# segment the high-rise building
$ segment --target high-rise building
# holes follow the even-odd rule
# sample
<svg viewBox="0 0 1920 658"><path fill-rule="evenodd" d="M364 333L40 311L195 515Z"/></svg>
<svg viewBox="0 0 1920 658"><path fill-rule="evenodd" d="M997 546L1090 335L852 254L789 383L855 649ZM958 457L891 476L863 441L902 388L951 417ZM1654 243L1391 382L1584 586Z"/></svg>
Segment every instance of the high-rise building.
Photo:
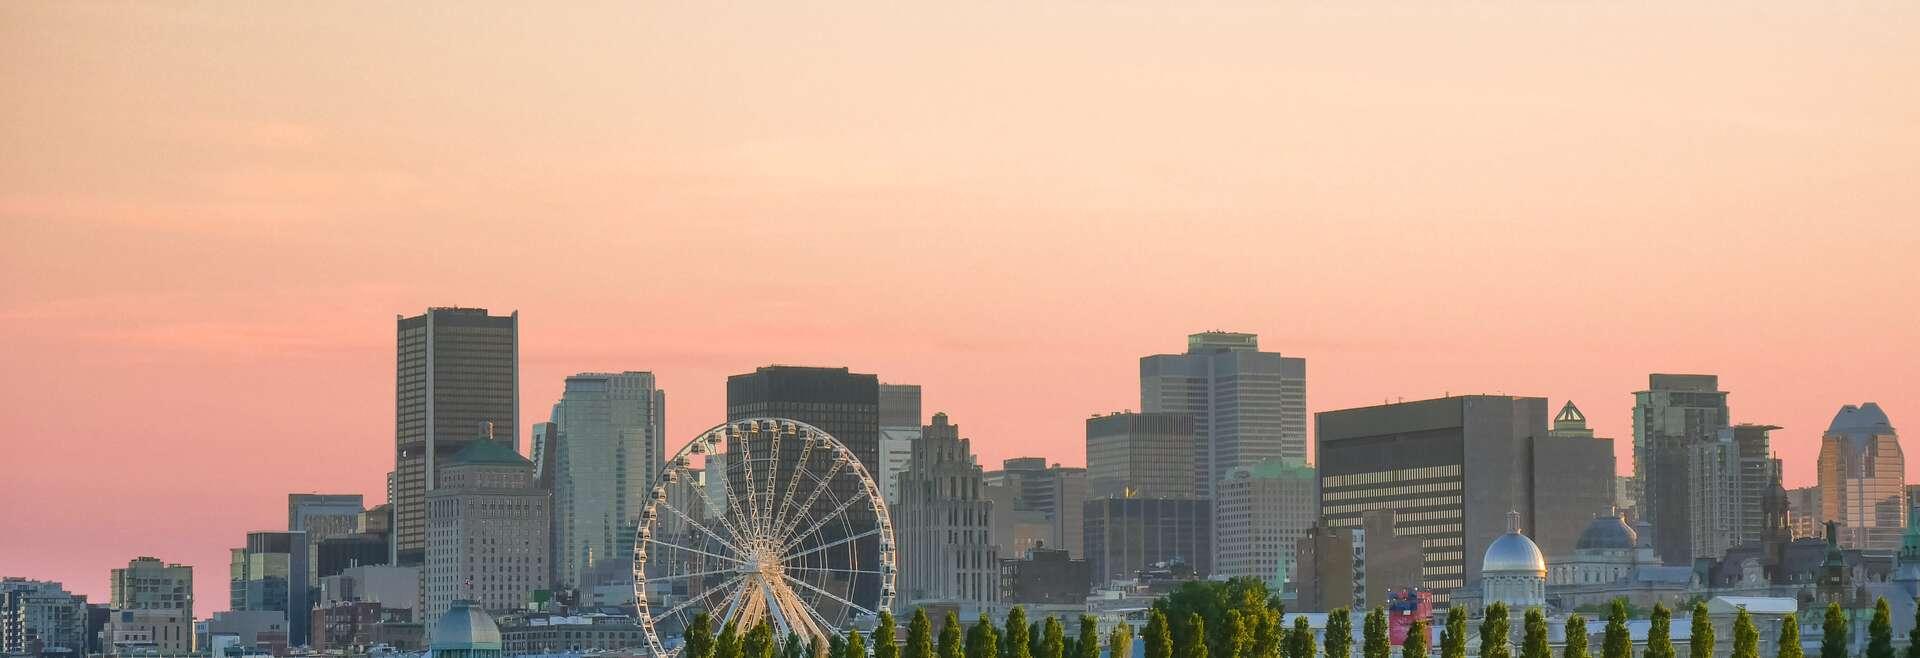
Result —
<svg viewBox="0 0 1920 658"><path fill-rule="evenodd" d="M1639 518L1651 524L1656 553L1669 565L1689 565L1694 557L1690 496L1692 492L1689 459L1694 445L1717 440L1721 431L1729 427L1727 392L1719 390L1717 375L1651 374L1648 390L1635 392L1634 435L1635 476L1640 484L1636 504ZM1559 555L1558 547L1542 545L1551 554Z"/></svg>
<svg viewBox="0 0 1920 658"><path fill-rule="evenodd" d="M879 459L873 474L879 482L888 505L897 505L901 500L899 488L899 476L905 469L913 451L913 442L920 437L922 425L921 387L917 385L881 383L879 387Z"/></svg>
<svg viewBox="0 0 1920 658"><path fill-rule="evenodd" d="M0 578L0 655L39 655L44 650L67 649L70 655L85 655L88 644L87 632L88 620L86 597L69 593L57 582L34 581L21 578Z"/></svg>
<svg viewBox="0 0 1920 658"><path fill-rule="evenodd" d="M485 609L506 611L524 608L534 592L548 587L551 507L549 493L534 486L531 463L504 443L484 439L471 442L443 465L441 483L428 497L429 524L426 561L421 576L425 593L421 604L429 627L460 600L472 600Z"/></svg>
<svg viewBox="0 0 1920 658"><path fill-rule="evenodd" d="M1212 573L1212 511L1210 501L1203 498L1131 498L1109 497L1086 500L1084 513L1086 558L1093 580L1090 586L1098 586L1113 580L1133 580L1137 572L1162 563L1183 563L1192 567L1196 575L1204 577Z"/></svg>
<svg viewBox="0 0 1920 658"><path fill-rule="evenodd" d="M1820 489L1817 485L1786 490L1786 513L1787 525L1793 539L1810 538L1819 538L1823 536L1823 506L1821 502Z"/></svg>
<svg viewBox="0 0 1920 658"><path fill-rule="evenodd" d="M1289 458L1305 463L1307 456L1306 359L1259 351L1257 336L1249 333L1206 332L1190 335L1185 354L1146 356L1140 360L1142 411L1188 414L1193 420L1192 479L1193 495L1208 496L1226 471L1272 458Z"/></svg>
<svg viewBox="0 0 1920 658"><path fill-rule="evenodd" d="M1232 469L1216 488L1214 527L1218 536L1215 543L1214 575L1230 577L1249 577L1284 585L1286 575L1295 572L1295 547L1319 517L1318 478L1313 468L1288 459L1270 459L1251 466Z"/></svg>
<svg viewBox="0 0 1920 658"><path fill-rule="evenodd" d="M1839 524L1839 540L1842 547L1861 550L1890 551L1899 549L1906 521L1906 497L1903 455L1896 432L1885 414L1876 403L1868 402L1858 406L1846 405L1836 415L1823 437L1818 463L1818 480L1823 517Z"/></svg>
<svg viewBox="0 0 1920 658"><path fill-rule="evenodd" d="M1073 556L1084 556L1083 505L1088 497L1087 469L1054 464L1049 466L1043 457L1018 457L1003 460L1003 469L987 472L984 477L989 490L989 497L995 500L995 542L1002 556L1024 555L1027 550L1040 546L1066 550Z"/></svg>
<svg viewBox="0 0 1920 658"><path fill-rule="evenodd" d="M396 564L419 565L425 556L425 495L437 485L436 467L476 439L476 428L491 424L494 438L517 450L518 406L518 357L517 312L505 317L489 315L487 309L439 307L418 316L397 318L396 402L396 463L391 497L395 510L394 548Z"/></svg>
<svg viewBox="0 0 1920 658"><path fill-rule="evenodd" d="M1775 513L1784 494L1779 490L1781 463L1771 455L1769 433L1778 426L1743 424L1722 431L1718 440L1693 444L1688 455L1690 485L1689 508L1691 547L1695 558L1721 559L1734 546L1762 541L1777 520L1784 526L1784 519L1775 519Z"/></svg>
<svg viewBox="0 0 1920 658"><path fill-rule="evenodd" d="M319 553L325 541L337 539L343 540L334 542L335 551L351 551L356 558L371 559L369 549L371 538L345 539L357 533L364 509L364 498L359 494L288 494L288 530L306 532L308 554L307 564L316 567L309 570L310 586L318 586L318 577L334 574L337 570L321 573ZM365 561L366 565L385 563L384 556L377 561ZM381 553L386 553L385 542L381 537L380 547Z"/></svg>
<svg viewBox="0 0 1920 658"><path fill-rule="evenodd" d="M1470 395L1324 412L1316 415L1322 515L1335 527L1361 528L1367 511L1394 510L1393 534L1422 541L1423 585L1436 591L1436 602L1478 577L1479 559L1490 541L1504 533L1510 510L1538 529L1535 540L1553 555L1571 550L1594 511L1610 508L1614 489L1612 440L1582 435L1575 426L1549 433L1545 398Z"/></svg>
<svg viewBox="0 0 1920 658"><path fill-rule="evenodd" d="M184 653L194 650L194 617L193 574L191 566L165 563L156 558L143 556L130 561L128 567L111 571L110 615L102 633L103 648L111 655L127 655L135 651L155 651L165 653Z"/></svg>
<svg viewBox="0 0 1920 658"><path fill-rule="evenodd" d="M896 534L900 537L898 591L907 605L923 601L962 603L977 608L997 602L1001 590L999 556L990 538L992 503L983 496L982 470L972 454L970 440L961 437L958 426L950 423L946 414L937 412L918 440L912 442L913 451L906 470L898 478L901 502L894 512Z"/></svg>
<svg viewBox="0 0 1920 658"><path fill-rule="evenodd" d="M1296 597L1293 608L1305 612L1321 612L1351 608L1362 601L1356 597L1356 590L1364 589L1364 568L1356 537L1360 530L1354 527L1338 526L1323 522L1310 527L1303 538L1296 542L1297 570L1294 580Z"/></svg>
<svg viewBox="0 0 1920 658"><path fill-rule="evenodd" d="M651 485L665 459L665 393L657 388L652 373L631 371L619 373L582 373L567 377L562 398L556 407L558 441L554 447L553 525L560 552L553 555L560 588L589 590L623 574L630 579L636 524Z"/></svg>
<svg viewBox="0 0 1920 658"><path fill-rule="evenodd" d="M1192 479L1197 475L1187 459L1192 451L1195 421L1191 415L1184 413L1142 413L1120 412L1087 418L1085 450L1088 474L1088 489L1090 497L1186 497L1201 495Z"/></svg>
<svg viewBox="0 0 1920 658"><path fill-rule="evenodd" d="M244 547L231 549L230 576L230 609L234 611L276 611L284 614L286 619L303 619L312 606L312 584L309 538L304 531L264 531L248 533ZM288 639L292 646L306 645L306 624L288 624Z"/></svg>

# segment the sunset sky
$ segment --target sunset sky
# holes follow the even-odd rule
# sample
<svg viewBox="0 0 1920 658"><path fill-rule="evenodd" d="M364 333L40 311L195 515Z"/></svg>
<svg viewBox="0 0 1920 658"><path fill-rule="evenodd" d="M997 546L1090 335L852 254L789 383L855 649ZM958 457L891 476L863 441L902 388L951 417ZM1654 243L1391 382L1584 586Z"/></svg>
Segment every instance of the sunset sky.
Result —
<svg viewBox="0 0 1920 658"><path fill-rule="evenodd" d="M1920 428L1920 264L1920 4L1912 3L1569 2L875 3L0 3L0 425L10 434L0 458L0 575L55 579L104 601L108 570L142 554L195 565L199 616L226 608L226 552L252 530L284 529L286 492L362 493L379 503L393 459L394 316L446 304L522 313L522 418L542 417L570 372L650 369L667 392L672 444L723 418L724 377L770 363L838 365L925 387L926 412L948 411L988 463L1021 453L1081 464L1085 416L1138 406L1137 357L1182 350L1186 333L1210 329L1259 332L1263 348L1308 358L1310 411L1471 392L1536 395L1579 403L1630 470L1631 398L1652 371L1719 373L1737 422L1772 422L1790 487L1812 483L1819 435L1841 404L1878 400L1898 426Z"/></svg>

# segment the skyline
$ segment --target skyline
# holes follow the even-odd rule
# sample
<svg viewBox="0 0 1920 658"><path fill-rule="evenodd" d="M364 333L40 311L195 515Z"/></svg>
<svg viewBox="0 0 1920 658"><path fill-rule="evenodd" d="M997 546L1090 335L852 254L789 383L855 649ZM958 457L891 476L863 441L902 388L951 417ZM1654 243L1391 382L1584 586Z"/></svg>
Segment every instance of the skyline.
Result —
<svg viewBox="0 0 1920 658"><path fill-rule="evenodd" d="M1186 334L1211 329L1259 333L1263 349L1307 358L1309 412L1452 394L1501 393L1576 401L1630 470L1632 395L1652 372L1719 374L1736 422L1773 423L1789 486L1811 485L1820 435L1841 405L1877 401L1898 426L1920 410L1908 372L1920 358L1912 292L1918 288L1920 100L1920 8L1537 7L1497 2L1472 9L1263 7L1226 3L1175 15L1140 6L762 7L756 16L723 8L613 5L559 9L331 6L0 5L0 83L35 101L0 105L0 207L0 426L14 430L12 478L30 497L0 497L0 562L101 599L108 570L142 554L195 565L200 614L222 601L225 555L249 531L281 528L287 492L383 494L393 438L393 317L449 304L522 312L522 419L538 420L573 372L651 370L668 396L668 449L724 418L724 377L774 363L839 366L925 387L925 413L948 412L990 466L1020 450L1078 465L1087 415L1139 407L1138 357L1182 351Z"/></svg>

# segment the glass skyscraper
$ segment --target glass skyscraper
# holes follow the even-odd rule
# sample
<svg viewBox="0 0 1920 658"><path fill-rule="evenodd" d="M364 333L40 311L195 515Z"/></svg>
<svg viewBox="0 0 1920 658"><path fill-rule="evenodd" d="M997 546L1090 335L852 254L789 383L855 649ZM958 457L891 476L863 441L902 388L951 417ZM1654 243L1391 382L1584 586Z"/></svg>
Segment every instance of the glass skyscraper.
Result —
<svg viewBox="0 0 1920 658"><path fill-rule="evenodd" d="M422 315L397 318L395 465L393 489L395 561L402 566L422 563L425 549L425 494L435 486L435 468L485 432L517 450L518 404L517 312L507 316L493 316L481 308L432 308Z"/></svg>
<svg viewBox="0 0 1920 658"><path fill-rule="evenodd" d="M1862 405L1846 405L1836 415L1823 437L1818 464L1818 481L1823 519L1839 523L1840 544L1847 548L1882 551L1899 549L1906 521L1906 500L1903 453L1889 419L1876 403L1869 402Z"/></svg>
<svg viewBox="0 0 1920 658"><path fill-rule="evenodd" d="M561 587L586 589L630 573L636 520L665 456L665 395L650 372L584 373L569 377L556 412L558 440L548 436L553 451L554 526L559 554L553 556Z"/></svg>

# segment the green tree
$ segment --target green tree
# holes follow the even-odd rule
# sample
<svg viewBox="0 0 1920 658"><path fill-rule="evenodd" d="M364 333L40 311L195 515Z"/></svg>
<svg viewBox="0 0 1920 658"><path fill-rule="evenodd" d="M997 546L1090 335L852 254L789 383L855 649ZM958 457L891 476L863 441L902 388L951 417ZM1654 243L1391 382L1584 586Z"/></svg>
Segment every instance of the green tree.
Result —
<svg viewBox="0 0 1920 658"><path fill-rule="evenodd" d="M713 658L714 648L714 640L710 615L706 611L697 614L683 632L684 649L681 655L685 658Z"/></svg>
<svg viewBox="0 0 1920 658"><path fill-rule="evenodd" d="M1150 611L1148 622L1143 633L1144 645L1144 658L1173 658L1174 649L1171 631L1165 612L1157 607Z"/></svg>
<svg viewBox="0 0 1920 658"><path fill-rule="evenodd" d="M1241 577L1222 581L1188 581L1153 605L1165 611L1172 624L1173 639L1176 645L1186 642L1185 624L1179 622L1191 614L1200 614L1212 632L1207 639L1211 655L1224 658L1227 651L1225 614L1229 610L1240 610L1244 616L1254 610L1277 602L1264 581L1254 578Z"/></svg>
<svg viewBox="0 0 1920 658"><path fill-rule="evenodd" d="M1713 658L1716 644L1715 632L1705 604L1697 602L1693 608L1691 623L1691 632L1689 658Z"/></svg>
<svg viewBox="0 0 1920 658"><path fill-rule="evenodd" d="M805 653L800 637L800 633L789 633L786 637L781 654L781 658L803 658Z"/></svg>
<svg viewBox="0 0 1920 658"><path fill-rule="evenodd" d="M1745 607L1738 608L1733 628L1733 646L1730 658L1759 658L1758 649L1759 633Z"/></svg>
<svg viewBox="0 0 1920 658"><path fill-rule="evenodd" d="M848 658L865 658L868 656L866 648L866 641L857 629L850 629L846 635L846 653Z"/></svg>
<svg viewBox="0 0 1920 658"><path fill-rule="evenodd" d="M1125 623L1121 623L1116 626L1108 636L1108 642L1109 658L1131 658L1134 630L1131 626Z"/></svg>
<svg viewBox="0 0 1920 658"><path fill-rule="evenodd" d="M1776 658L1804 658L1800 637L1799 626L1796 614L1790 613L1782 617L1780 634L1777 643L1777 651Z"/></svg>
<svg viewBox="0 0 1920 658"><path fill-rule="evenodd" d="M1825 614L1821 647L1821 658L1848 658L1848 634L1849 626L1847 617L1837 602L1829 604Z"/></svg>
<svg viewBox="0 0 1920 658"><path fill-rule="evenodd" d="M1510 637L1510 614L1506 604L1497 601L1486 608L1480 630L1480 658L1511 658Z"/></svg>
<svg viewBox="0 0 1920 658"><path fill-rule="evenodd" d="M1465 609L1461 606L1449 606L1446 623L1441 635L1441 658L1466 658L1467 652L1466 631L1467 627Z"/></svg>
<svg viewBox="0 0 1920 658"><path fill-rule="evenodd" d="M1409 623L1406 636L1402 646L1402 658L1428 658L1429 647L1428 640L1428 621L1417 617Z"/></svg>
<svg viewBox="0 0 1920 658"><path fill-rule="evenodd" d="M1588 648L1588 636L1585 617L1577 613L1569 616L1564 625L1564 638L1563 658L1591 658Z"/></svg>
<svg viewBox="0 0 1920 658"><path fill-rule="evenodd" d="M714 658L741 658L740 643L741 639L738 630L737 621L729 621L723 628L715 642L712 654Z"/></svg>
<svg viewBox="0 0 1920 658"><path fill-rule="evenodd" d="M1656 604L1653 609L1645 649L1643 653L1644 658L1674 658L1675 650L1671 640L1671 611L1661 604Z"/></svg>
<svg viewBox="0 0 1920 658"><path fill-rule="evenodd" d="M1869 640L1865 658L1894 658L1894 649L1892 645L1892 632L1890 607L1885 599L1882 597L1877 599L1874 616L1870 622L1868 630Z"/></svg>
<svg viewBox="0 0 1920 658"><path fill-rule="evenodd" d="M1521 650L1521 658L1551 658L1551 654L1548 636L1548 625L1544 614L1540 608L1529 608L1524 616L1523 640Z"/></svg>
<svg viewBox="0 0 1920 658"><path fill-rule="evenodd" d="M1251 650L1252 634L1245 617L1239 609L1227 610L1223 626L1223 640L1220 658L1248 658L1246 654Z"/></svg>
<svg viewBox="0 0 1920 658"><path fill-rule="evenodd" d="M1026 613L1022 606L1014 606L1008 613L1004 626L1005 630L1003 637L1006 647L1006 658L1032 658L1032 635Z"/></svg>
<svg viewBox="0 0 1920 658"><path fill-rule="evenodd" d="M1100 658L1101 649L1100 644L1100 638L1097 627L1098 619L1091 615L1082 614L1079 619L1079 629L1074 658Z"/></svg>
<svg viewBox="0 0 1920 658"><path fill-rule="evenodd" d="M846 645L846 641L843 635L834 634L830 636L828 651L829 658L847 658Z"/></svg>
<svg viewBox="0 0 1920 658"><path fill-rule="evenodd" d="M899 658L899 648L896 642L896 621L890 611L882 610L879 614L877 624L873 633L872 640L874 658Z"/></svg>
<svg viewBox="0 0 1920 658"><path fill-rule="evenodd" d="M763 619L750 628L741 643L741 652L742 658L774 658L778 648L770 625Z"/></svg>
<svg viewBox="0 0 1920 658"><path fill-rule="evenodd" d="M1602 658L1631 658L1632 642L1628 625L1628 607L1625 598L1616 598L1611 603L1608 621L1604 633Z"/></svg>
<svg viewBox="0 0 1920 658"><path fill-rule="evenodd" d="M1363 623L1363 658L1391 658L1391 641L1384 608L1376 606L1365 617Z"/></svg>
<svg viewBox="0 0 1920 658"><path fill-rule="evenodd" d="M1045 620L1042 633L1041 650L1036 654L1036 658L1065 658L1064 651L1064 629L1058 617L1049 615Z"/></svg>
<svg viewBox="0 0 1920 658"><path fill-rule="evenodd" d="M983 610L976 623L967 631L964 648L964 658L996 658L999 653L999 632L988 615Z"/></svg>
<svg viewBox="0 0 1920 658"><path fill-rule="evenodd" d="M1287 658L1315 658L1316 646L1314 634L1305 616L1296 616L1292 629L1287 634L1286 638L1289 649Z"/></svg>
<svg viewBox="0 0 1920 658"><path fill-rule="evenodd" d="M1350 658L1352 627L1351 629L1350 610L1346 608L1339 608L1329 612L1325 629L1324 646L1325 658Z"/></svg>
<svg viewBox="0 0 1920 658"><path fill-rule="evenodd" d="M1182 645L1177 645L1178 654L1179 658L1208 658L1209 654L1205 622L1202 616L1198 613L1193 613L1188 616L1186 627L1186 642Z"/></svg>
<svg viewBox="0 0 1920 658"><path fill-rule="evenodd" d="M902 654L905 658L936 658L931 622L923 608L916 608L910 620L906 644Z"/></svg>
<svg viewBox="0 0 1920 658"><path fill-rule="evenodd" d="M1255 621L1253 635L1253 644L1250 650L1252 658L1281 658L1284 650L1284 630L1280 625L1281 613L1272 607L1264 607L1255 613Z"/></svg>
<svg viewBox="0 0 1920 658"><path fill-rule="evenodd" d="M966 658L964 646L963 631L956 612L949 610L944 618L938 642L938 658Z"/></svg>

